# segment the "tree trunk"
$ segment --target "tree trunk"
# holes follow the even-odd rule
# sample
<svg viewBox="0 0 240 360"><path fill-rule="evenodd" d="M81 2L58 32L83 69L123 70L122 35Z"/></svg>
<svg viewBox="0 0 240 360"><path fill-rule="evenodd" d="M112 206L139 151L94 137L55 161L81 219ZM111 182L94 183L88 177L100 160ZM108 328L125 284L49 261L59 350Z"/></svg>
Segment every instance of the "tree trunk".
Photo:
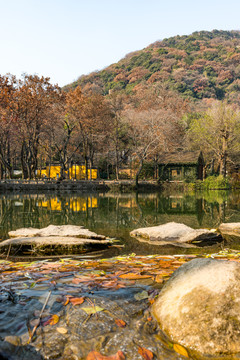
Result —
<svg viewBox="0 0 240 360"><path fill-rule="evenodd" d="M221 153L220 162L220 175L223 175L221 176L226 177L226 163L227 155L225 151L222 155Z"/></svg>
<svg viewBox="0 0 240 360"><path fill-rule="evenodd" d="M136 174L135 181L135 187L138 188L139 186L139 176L142 170L143 166L143 159L141 159L140 162L138 170Z"/></svg>
<svg viewBox="0 0 240 360"><path fill-rule="evenodd" d="M88 180L88 159L86 155L85 158L85 180Z"/></svg>

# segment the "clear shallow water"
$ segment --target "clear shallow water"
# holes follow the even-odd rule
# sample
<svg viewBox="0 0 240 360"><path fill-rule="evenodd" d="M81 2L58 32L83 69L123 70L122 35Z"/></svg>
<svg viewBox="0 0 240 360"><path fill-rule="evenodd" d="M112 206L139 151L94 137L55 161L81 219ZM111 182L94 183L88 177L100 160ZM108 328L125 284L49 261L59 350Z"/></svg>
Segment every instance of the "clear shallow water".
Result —
<svg viewBox="0 0 240 360"><path fill-rule="evenodd" d="M51 224L58 225L70 224L77 225L82 225L95 232L119 239L124 247L117 248L113 247L103 256L111 256L133 252L137 254L148 254L157 253L161 254L174 253L187 253L196 252L196 250L183 249L174 247L161 247L139 242L128 235L130 231L137 228L162 224L172 221L183 223L194 228L216 228L222 222L240 222L240 193L220 191L213 191L206 193L188 194L177 193L165 195L161 193L153 193L139 194L135 193L123 194L114 193L82 194L77 193L64 195L55 193L41 194L10 194L0 195L0 239L8 239L8 231L24 227L32 227L41 228ZM212 247L208 251L213 252L220 248L220 244ZM238 248L238 244L234 244L234 248ZM199 252L206 252L202 248Z"/></svg>

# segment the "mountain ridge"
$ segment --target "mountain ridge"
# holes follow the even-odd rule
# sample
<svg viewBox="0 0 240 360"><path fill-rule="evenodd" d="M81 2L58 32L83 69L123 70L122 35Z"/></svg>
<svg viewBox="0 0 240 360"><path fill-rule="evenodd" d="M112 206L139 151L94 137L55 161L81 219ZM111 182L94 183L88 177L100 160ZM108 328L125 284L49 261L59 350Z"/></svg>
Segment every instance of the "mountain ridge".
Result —
<svg viewBox="0 0 240 360"><path fill-rule="evenodd" d="M226 98L231 102L240 102L239 89L240 91L240 31L236 30L227 31L225 30L214 30L212 31L196 31L189 35L179 35L154 42L143 49L131 52L117 62L108 66L101 70L93 72L87 75L82 75L74 82L65 86L63 89L66 90L80 86L84 92L92 91L101 93L107 95L113 91L123 92L129 94L133 93L139 85L150 86L160 83L188 98L199 100L206 98L210 98L222 100Z"/></svg>

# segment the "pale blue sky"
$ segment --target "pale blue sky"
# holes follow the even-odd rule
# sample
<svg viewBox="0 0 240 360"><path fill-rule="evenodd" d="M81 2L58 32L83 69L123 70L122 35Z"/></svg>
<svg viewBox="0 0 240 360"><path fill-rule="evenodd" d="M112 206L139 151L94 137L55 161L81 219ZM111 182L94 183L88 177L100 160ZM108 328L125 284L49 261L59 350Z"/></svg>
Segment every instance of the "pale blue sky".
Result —
<svg viewBox="0 0 240 360"><path fill-rule="evenodd" d="M0 63L0 74L12 73L19 77L23 72L40 75L49 76L52 83L57 83L62 86L71 82L76 79L82 74L86 74L95 70L99 70L119 60L130 52L141 49L156 41L170 36L188 34L200 30L240 30L240 0L234 0L84 0L0 0L0 46L1 50Z"/></svg>

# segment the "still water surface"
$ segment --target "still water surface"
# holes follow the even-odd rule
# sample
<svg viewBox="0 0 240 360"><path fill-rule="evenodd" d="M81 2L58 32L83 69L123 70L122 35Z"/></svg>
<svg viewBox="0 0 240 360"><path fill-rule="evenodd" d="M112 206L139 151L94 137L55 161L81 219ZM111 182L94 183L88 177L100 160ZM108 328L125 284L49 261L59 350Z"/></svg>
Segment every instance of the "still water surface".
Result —
<svg viewBox="0 0 240 360"><path fill-rule="evenodd" d="M129 236L130 231L137 228L162 224L172 221L183 223L194 228L215 228L222 222L240 222L240 193L220 191L212 191L207 193L185 194L178 193L165 195L161 193L153 193L141 194L133 193L125 194L107 193L81 194L77 193L73 194L10 194L0 195L0 239L8 239L8 231L24 227L31 227L42 228L51 224L58 225L70 224L77 225L82 225L91 230L120 240L123 247L113 248L107 251L103 256L112 256L122 254L128 254L133 252L137 254L168 253L186 253L197 252L194 250L154 246L146 243L141 243ZM216 251L220 245L208 249L208 253ZM238 248L238 244L234 244L234 248ZM199 252L205 252L202 248Z"/></svg>

